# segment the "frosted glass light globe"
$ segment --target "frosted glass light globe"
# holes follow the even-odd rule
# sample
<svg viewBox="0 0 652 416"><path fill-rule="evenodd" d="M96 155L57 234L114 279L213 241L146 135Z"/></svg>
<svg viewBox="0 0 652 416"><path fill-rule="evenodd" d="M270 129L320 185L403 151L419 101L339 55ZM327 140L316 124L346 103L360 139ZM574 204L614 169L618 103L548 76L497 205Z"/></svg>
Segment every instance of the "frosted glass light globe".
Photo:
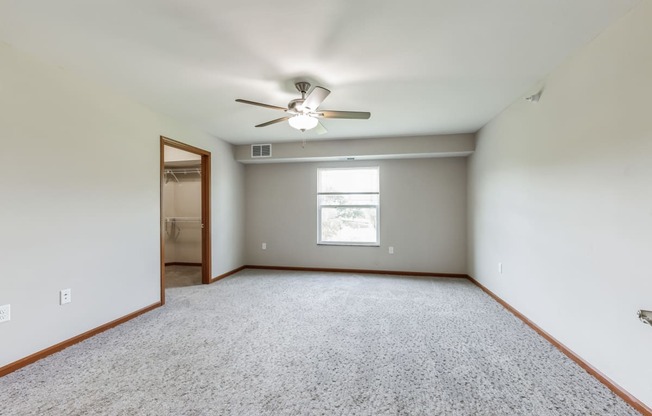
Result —
<svg viewBox="0 0 652 416"><path fill-rule="evenodd" d="M317 126L318 122L319 122L317 118L307 115L299 114L301 115L296 115L288 119L290 126L298 130L304 131L309 130Z"/></svg>

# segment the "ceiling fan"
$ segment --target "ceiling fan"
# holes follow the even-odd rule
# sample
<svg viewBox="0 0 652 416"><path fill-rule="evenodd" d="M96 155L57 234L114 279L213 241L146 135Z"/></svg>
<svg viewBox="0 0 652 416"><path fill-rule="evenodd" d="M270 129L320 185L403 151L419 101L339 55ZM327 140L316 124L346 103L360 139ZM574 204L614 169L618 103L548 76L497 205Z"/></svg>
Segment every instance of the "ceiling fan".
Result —
<svg viewBox="0 0 652 416"><path fill-rule="evenodd" d="M369 119L371 114L367 112L321 110L317 109L330 93L329 90L316 85L308 95L307 93L310 88L311 84L307 82L296 82L295 86L301 94L301 98L292 100L288 104L287 108L241 99L236 99L237 102L288 112L287 116L256 125L255 127L263 127L282 122L287 120L290 126L303 132L307 130L316 129L317 134L323 134L327 132L326 128L322 125L319 119L331 118L348 119Z"/></svg>

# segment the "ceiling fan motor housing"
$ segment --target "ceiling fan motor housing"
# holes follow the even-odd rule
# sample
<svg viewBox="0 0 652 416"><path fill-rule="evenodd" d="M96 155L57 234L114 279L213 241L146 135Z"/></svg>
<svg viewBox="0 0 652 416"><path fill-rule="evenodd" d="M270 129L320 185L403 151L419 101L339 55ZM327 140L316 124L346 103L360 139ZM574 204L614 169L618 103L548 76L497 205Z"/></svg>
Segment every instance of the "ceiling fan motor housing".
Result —
<svg viewBox="0 0 652 416"><path fill-rule="evenodd" d="M309 82L301 81L295 83L295 86L300 93L302 94L302 98L305 98L305 95L310 88L311 84Z"/></svg>
<svg viewBox="0 0 652 416"><path fill-rule="evenodd" d="M290 112L299 113L303 113L304 111L303 104L305 100L303 99L294 99L288 103L288 110L290 110Z"/></svg>

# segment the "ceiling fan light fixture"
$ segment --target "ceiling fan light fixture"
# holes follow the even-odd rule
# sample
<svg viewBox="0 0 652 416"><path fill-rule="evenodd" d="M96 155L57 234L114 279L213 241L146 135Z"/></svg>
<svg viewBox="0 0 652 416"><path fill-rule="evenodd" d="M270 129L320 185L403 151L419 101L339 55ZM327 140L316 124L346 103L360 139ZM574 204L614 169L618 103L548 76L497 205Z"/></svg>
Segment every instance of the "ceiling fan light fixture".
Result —
<svg viewBox="0 0 652 416"><path fill-rule="evenodd" d="M369 119L371 115L369 112L325 110L319 110L320 106L330 93L328 89L319 86L315 86L307 95L307 93L310 88L310 84L306 82L298 82L294 84L301 94L301 98L291 100L288 104L287 108L277 106L243 99L236 99L235 101L240 103L262 107L270 109L284 111L286 115L282 117L263 123L254 126L257 128L269 126L274 124L281 123L287 120L291 127L303 132L314 129L316 134L323 134L327 133L326 128L320 123L319 119Z"/></svg>
<svg viewBox="0 0 652 416"><path fill-rule="evenodd" d="M316 127L319 122L318 119L309 115L301 114L292 117L287 120L290 126L298 130L304 131L312 129Z"/></svg>

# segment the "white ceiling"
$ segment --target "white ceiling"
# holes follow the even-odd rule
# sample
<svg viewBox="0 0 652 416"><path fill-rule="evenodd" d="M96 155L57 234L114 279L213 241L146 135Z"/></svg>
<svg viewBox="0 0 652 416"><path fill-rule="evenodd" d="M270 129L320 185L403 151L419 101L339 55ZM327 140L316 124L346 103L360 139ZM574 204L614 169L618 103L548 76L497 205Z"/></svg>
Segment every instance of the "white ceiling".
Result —
<svg viewBox="0 0 652 416"><path fill-rule="evenodd" d="M244 0L237 1L195 0L1 0L0 5L0 39L19 50L116 89L155 110L191 123L233 144L321 139L402 136L475 132L517 98L534 91L550 71L640 1L636 0L363 0L295 1ZM303 78L333 91L320 108L336 110L371 111L371 120L324 120L328 134L301 133L282 123L259 129L252 126L283 116L282 112L235 103L236 97L282 106L298 96L292 82Z"/></svg>

